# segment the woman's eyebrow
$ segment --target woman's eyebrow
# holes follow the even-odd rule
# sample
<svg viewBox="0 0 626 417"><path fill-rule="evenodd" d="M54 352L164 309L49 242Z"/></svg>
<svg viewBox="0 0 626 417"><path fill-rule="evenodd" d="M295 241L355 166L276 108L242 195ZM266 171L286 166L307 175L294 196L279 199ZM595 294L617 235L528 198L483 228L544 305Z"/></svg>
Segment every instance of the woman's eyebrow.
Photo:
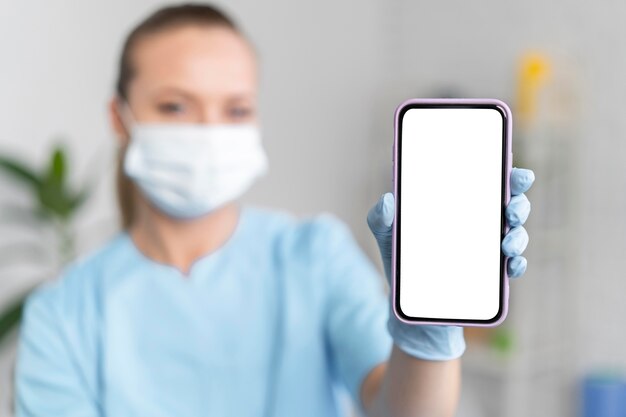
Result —
<svg viewBox="0 0 626 417"><path fill-rule="evenodd" d="M246 94L244 93L242 94L238 93L236 94L232 94L227 97L228 101L234 102L235 101L250 101L255 99L255 95L251 93Z"/></svg>
<svg viewBox="0 0 626 417"><path fill-rule="evenodd" d="M170 94L182 96L190 99L194 98L194 95L183 89L176 87L161 87L156 89L155 88L153 96L159 96L161 95Z"/></svg>
<svg viewBox="0 0 626 417"><path fill-rule="evenodd" d="M151 95L152 97L157 99L163 96L178 96L191 101L195 101L201 99L200 94L195 94L187 89L174 86L161 86L154 89ZM250 102L255 102L257 95L253 92L246 92L239 91L230 93L224 92L219 93L220 99L227 103ZM211 100L219 97L213 96L209 94L207 98Z"/></svg>

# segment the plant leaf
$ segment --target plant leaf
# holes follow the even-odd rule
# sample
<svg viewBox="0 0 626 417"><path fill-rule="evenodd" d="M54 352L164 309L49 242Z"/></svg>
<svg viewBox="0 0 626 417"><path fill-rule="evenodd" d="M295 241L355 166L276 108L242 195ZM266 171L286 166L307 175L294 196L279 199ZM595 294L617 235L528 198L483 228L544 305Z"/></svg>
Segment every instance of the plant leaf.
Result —
<svg viewBox="0 0 626 417"><path fill-rule="evenodd" d="M0 314L0 346L6 338L11 332L20 322L25 301L30 291L24 294L23 294L16 299L4 310Z"/></svg>
<svg viewBox="0 0 626 417"><path fill-rule="evenodd" d="M91 187L86 186L80 191L70 198L70 209L72 213L79 209L85 202L91 194Z"/></svg>
<svg viewBox="0 0 626 417"><path fill-rule="evenodd" d="M69 215L69 200L67 199L65 190L58 184L56 184L48 178L41 186L38 193L38 202L40 206L40 210L43 214L46 212L56 217L66 220Z"/></svg>
<svg viewBox="0 0 626 417"><path fill-rule="evenodd" d="M65 221L69 219L73 213L74 198L71 194L66 180L67 164L66 153L62 147L58 146L53 152L51 156L47 174L42 183L38 193L39 203L43 211L47 211L54 216Z"/></svg>
<svg viewBox="0 0 626 417"><path fill-rule="evenodd" d="M66 198L65 169L66 169L65 156L61 147L56 147L51 155L48 168L38 193L39 203L43 211L46 211L58 218L66 219L68 214L68 209L69 203Z"/></svg>
<svg viewBox="0 0 626 417"><path fill-rule="evenodd" d="M53 152L51 156L50 164L48 170L48 180L52 183L57 184L61 187L64 183L66 170L66 156L64 151L62 147L58 146Z"/></svg>
<svg viewBox="0 0 626 417"><path fill-rule="evenodd" d="M39 188L42 182L40 175L21 162L12 158L0 155L0 169L36 189Z"/></svg>

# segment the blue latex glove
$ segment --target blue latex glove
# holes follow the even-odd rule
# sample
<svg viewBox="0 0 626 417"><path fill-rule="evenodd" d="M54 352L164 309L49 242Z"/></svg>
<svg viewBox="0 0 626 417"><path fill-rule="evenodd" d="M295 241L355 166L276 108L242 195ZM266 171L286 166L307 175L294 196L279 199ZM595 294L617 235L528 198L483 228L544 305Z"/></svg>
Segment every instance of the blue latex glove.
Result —
<svg viewBox="0 0 626 417"><path fill-rule="evenodd" d="M406 353L418 358L429 360L450 360L461 356L465 349L465 343L463 335L463 328L459 326L411 325L404 323L397 319L390 309L388 329L396 345ZM507 270L509 277L514 278L523 275L527 267L527 260L521 255L528 244L528 235L523 226L530 212L531 207L530 203L524 194L530 187L534 181L534 174L532 170L513 168L510 179L511 199L505 211L505 216L511 228L504 238L501 245L503 253L508 257ZM392 227L395 211L395 201L392 193L384 193L376 205L369 210L367 218L368 225L377 241L382 258L385 275L389 283L391 275Z"/></svg>

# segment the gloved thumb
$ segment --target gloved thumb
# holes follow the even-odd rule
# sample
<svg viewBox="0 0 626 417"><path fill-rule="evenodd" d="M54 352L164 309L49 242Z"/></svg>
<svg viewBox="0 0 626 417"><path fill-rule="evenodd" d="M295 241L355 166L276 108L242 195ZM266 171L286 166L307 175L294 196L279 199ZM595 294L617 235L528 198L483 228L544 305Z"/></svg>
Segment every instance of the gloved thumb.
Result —
<svg viewBox="0 0 626 417"><path fill-rule="evenodd" d="M392 238L392 226L395 214L395 200L392 193L385 193L380 198L378 202L369 211L367 217L367 222L370 229L377 241L381 256L385 274L389 281L391 274Z"/></svg>
<svg viewBox="0 0 626 417"><path fill-rule="evenodd" d="M382 237L391 236L393 223L395 212L395 202L393 194L388 192L382 195L376 204L369 210L367 218L368 225L373 234L377 237Z"/></svg>

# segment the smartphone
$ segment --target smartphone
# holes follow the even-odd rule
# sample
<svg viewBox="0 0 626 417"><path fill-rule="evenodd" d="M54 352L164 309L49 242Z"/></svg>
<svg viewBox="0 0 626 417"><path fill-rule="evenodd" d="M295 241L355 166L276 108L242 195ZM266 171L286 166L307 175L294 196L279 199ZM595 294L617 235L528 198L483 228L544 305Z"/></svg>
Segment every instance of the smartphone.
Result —
<svg viewBox="0 0 626 417"><path fill-rule="evenodd" d="M393 183L395 202L392 249L392 301L394 313L402 322L415 324L477 326L496 326L505 319L508 309L508 281L506 259L501 250L501 242L508 229L504 213L510 197L509 182L512 160L511 140L512 124L511 111L505 103L496 99L410 99L400 104L395 113L395 134L393 152Z"/></svg>

